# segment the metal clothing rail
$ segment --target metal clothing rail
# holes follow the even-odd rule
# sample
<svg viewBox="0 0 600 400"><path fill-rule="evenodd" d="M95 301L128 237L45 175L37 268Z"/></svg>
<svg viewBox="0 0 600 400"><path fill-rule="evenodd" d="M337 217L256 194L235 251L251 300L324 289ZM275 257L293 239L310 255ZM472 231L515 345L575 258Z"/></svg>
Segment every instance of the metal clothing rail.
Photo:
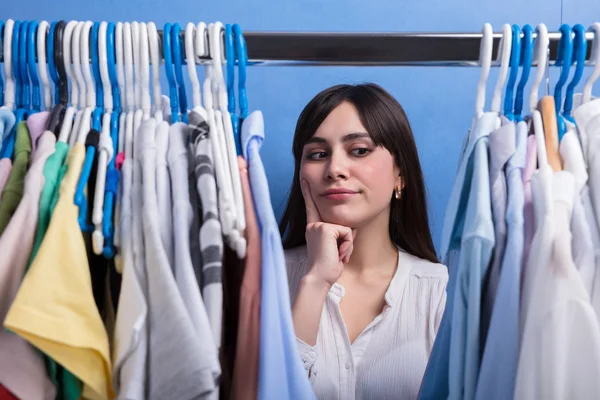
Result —
<svg viewBox="0 0 600 400"><path fill-rule="evenodd" d="M274 66L454 66L478 66L480 44L483 33L351 33L329 32L244 32L247 48L249 65ZM553 65L556 59L558 46L561 36L561 32L550 32L549 65ZM493 59L497 59L502 33L494 33L493 48ZM593 32L587 32L586 37L588 42L586 60L589 60L594 36ZM0 48L0 62L4 61ZM492 66L498 66L500 62L494 62ZM162 30L157 33L162 39Z"/></svg>

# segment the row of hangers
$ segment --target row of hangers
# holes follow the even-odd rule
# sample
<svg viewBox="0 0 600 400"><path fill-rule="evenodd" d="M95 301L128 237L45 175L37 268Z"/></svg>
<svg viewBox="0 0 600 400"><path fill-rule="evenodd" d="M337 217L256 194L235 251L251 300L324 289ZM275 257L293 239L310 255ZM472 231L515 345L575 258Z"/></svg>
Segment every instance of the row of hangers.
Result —
<svg viewBox="0 0 600 400"><path fill-rule="evenodd" d="M504 24L498 57L500 62L500 72L492 100L490 111L500 114L503 88L505 88L504 96L503 113L509 120L518 122L523 120L524 89L527 83L533 63L537 63L537 71L529 93L529 108L532 115L534 130L538 139L538 152L542 147L548 151L538 155L555 170L562 169L558 148L558 144L567 130L566 121L576 124L572 114L575 87L580 83L585 67L587 52L586 29L580 24L573 26L564 23L560 28L561 37L559 43L556 64L562 68L552 96L544 96L538 103L538 93L541 82L546 74L546 95L549 93L547 69L549 53L549 37L547 27L543 24L537 25L535 41L533 37L533 28L529 25L523 26ZM484 24L480 51L480 63L482 69L477 88L475 117L480 117L484 113L486 85L492 63L493 33L491 24ZM589 29L594 35L590 59L590 63L595 67L585 83L582 92L582 104L592 100L592 87L600 75L600 23L594 23ZM563 89L569 78L573 64L576 67L563 97ZM522 72L515 94L514 90L520 68Z"/></svg>
<svg viewBox="0 0 600 400"><path fill-rule="evenodd" d="M88 203L84 191L89 180L96 149L88 147L74 200L79 209L79 223L82 231L92 233L93 251L110 259L115 255L113 218L116 199L116 155L123 151L125 158L133 157L134 132L144 120L154 116L159 122L164 120L160 70L162 59L169 88L171 123L187 122L187 113L194 110L204 117L210 125L216 175L220 189L227 192L221 218L223 234L241 258L245 255L245 220L237 156L241 154L240 123L249 114L246 87L247 50L240 26L220 23L189 23L183 33L178 24L165 23L161 37L154 23L129 23L61 21L47 22L0 20L0 41L4 58L5 83L0 73L0 107L14 112L17 123L42 110L51 111L47 128L56 134L58 142L68 143L71 148L76 142L84 144L91 127L101 133L101 140L111 141L113 155L108 164L109 153L103 146L99 146L96 192L94 199L91 225L86 220ZM0 158L13 156L16 133L16 127L2 139ZM192 110L188 109L183 70L185 61L192 89ZM205 64L205 78L201 87L196 64ZM238 69L238 114L236 110L235 86L235 65ZM223 62L227 67L227 82L223 73ZM107 174L113 184L107 183Z"/></svg>

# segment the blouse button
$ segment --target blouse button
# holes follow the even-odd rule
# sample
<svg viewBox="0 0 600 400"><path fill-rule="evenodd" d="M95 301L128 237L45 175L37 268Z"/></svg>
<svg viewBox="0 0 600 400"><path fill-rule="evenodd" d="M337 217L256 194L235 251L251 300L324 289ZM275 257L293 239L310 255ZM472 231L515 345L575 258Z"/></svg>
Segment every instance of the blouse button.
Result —
<svg viewBox="0 0 600 400"><path fill-rule="evenodd" d="M350 362L346 362L345 367L346 369L350 369L351 365Z"/></svg>

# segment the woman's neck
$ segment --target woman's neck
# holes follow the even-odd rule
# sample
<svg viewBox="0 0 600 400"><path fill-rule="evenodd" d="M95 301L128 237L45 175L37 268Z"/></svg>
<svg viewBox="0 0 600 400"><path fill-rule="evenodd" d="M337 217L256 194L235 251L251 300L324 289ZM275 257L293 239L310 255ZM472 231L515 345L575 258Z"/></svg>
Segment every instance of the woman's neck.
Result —
<svg viewBox="0 0 600 400"><path fill-rule="evenodd" d="M379 270L384 273L388 270L394 271L397 264L398 250L396 246L392 241L389 234L389 215L384 214L366 224L357 228L353 244L353 251L348 264L346 264L345 269L351 269L361 273L367 270Z"/></svg>

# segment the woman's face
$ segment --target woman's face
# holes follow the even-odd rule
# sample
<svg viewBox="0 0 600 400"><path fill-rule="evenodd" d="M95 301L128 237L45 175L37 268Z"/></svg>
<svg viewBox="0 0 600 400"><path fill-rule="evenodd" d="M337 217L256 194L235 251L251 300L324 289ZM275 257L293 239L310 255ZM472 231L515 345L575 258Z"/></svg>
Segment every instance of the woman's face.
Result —
<svg viewBox="0 0 600 400"><path fill-rule="evenodd" d="M300 170L300 178L308 181L312 198L319 212L322 221L354 228L379 220L387 224L389 219L390 202L395 189L399 186L404 186L392 154L385 148L375 146L360 120L357 110L351 103L343 102L331 112L304 146Z"/></svg>

